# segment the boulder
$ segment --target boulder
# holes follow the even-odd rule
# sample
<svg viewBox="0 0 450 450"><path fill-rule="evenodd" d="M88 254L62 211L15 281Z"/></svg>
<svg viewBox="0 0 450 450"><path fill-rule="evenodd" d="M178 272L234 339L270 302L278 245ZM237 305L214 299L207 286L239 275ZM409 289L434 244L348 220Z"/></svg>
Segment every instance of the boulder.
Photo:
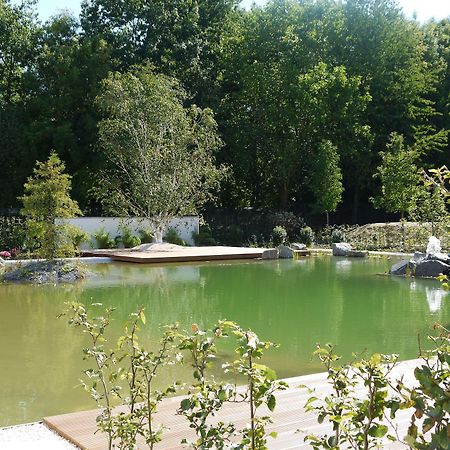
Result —
<svg viewBox="0 0 450 450"><path fill-rule="evenodd" d="M332 252L333 256L347 256L348 254L352 249L351 245L347 243L333 243L332 246Z"/></svg>
<svg viewBox="0 0 450 450"><path fill-rule="evenodd" d="M265 260L271 260L278 259L279 257L279 250L276 248L270 248L272 249L267 249L262 252L262 259Z"/></svg>
<svg viewBox="0 0 450 450"><path fill-rule="evenodd" d="M292 249L295 250L304 250L306 249L306 245L301 243L292 243L291 246Z"/></svg>
<svg viewBox="0 0 450 450"><path fill-rule="evenodd" d="M279 247L278 245L279 258L284 259L292 259L294 256L294 250L289 247L284 245L280 245Z"/></svg>
<svg viewBox="0 0 450 450"><path fill-rule="evenodd" d="M423 259L427 256L426 253L416 251L413 255L412 259L410 260L418 262Z"/></svg>
<svg viewBox="0 0 450 450"><path fill-rule="evenodd" d="M392 266L389 272L392 275L406 275L407 270L410 266L410 261L406 260L402 260Z"/></svg>
<svg viewBox="0 0 450 450"><path fill-rule="evenodd" d="M0 257L0 266L3 266L5 264L3 258Z"/></svg>
<svg viewBox="0 0 450 450"><path fill-rule="evenodd" d="M415 271L415 277L429 277L436 278L440 273L448 274L450 269L450 265L436 259L425 259L425 260L418 262Z"/></svg>

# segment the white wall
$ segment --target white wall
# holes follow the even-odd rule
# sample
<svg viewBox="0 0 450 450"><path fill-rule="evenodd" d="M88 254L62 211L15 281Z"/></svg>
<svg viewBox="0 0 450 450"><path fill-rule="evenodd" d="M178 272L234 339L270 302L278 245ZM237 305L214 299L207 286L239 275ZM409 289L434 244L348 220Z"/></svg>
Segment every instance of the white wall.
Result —
<svg viewBox="0 0 450 450"><path fill-rule="evenodd" d="M121 225L127 226L137 235L139 235L138 230L142 229L151 228L151 222L146 219L134 218L100 217L78 217L80 218L66 219L63 222L71 224L83 230L90 236L101 228L103 228L114 238L121 233L120 230ZM172 219L166 229L172 228L176 229L180 238L190 245L194 245L192 237L193 232L199 233L199 218L196 216L187 216L185 217ZM95 239L89 239L93 242L88 242L81 245L81 248L92 248ZM62 219L57 220L62 222Z"/></svg>

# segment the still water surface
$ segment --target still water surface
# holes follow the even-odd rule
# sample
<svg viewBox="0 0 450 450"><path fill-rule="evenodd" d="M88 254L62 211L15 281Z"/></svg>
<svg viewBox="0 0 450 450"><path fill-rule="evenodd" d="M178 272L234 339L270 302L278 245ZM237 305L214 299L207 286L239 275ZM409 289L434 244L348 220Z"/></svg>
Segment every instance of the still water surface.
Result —
<svg viewBox="0 0 450 450"><path fill-rule="evenodd" d="M194 321L202 326L210 326L221 318L237 321L241 326L251 328L264 339L276 342L281 346L269 355L265 362L276 370L279 377L289 377L323 370L311 355L317 342L336 344L338 352L348 359L354 351L399 353L402 360L417 357L417 335L426 336L434 322L450 324L450 298L434 280L414 280L382 276L394 261L387 259L352 260L324 257L297 260L161 265L101 264L89 267L98 275L93 279L71 286L0 285L0 426L40 420L43 416L92 408L93 404L86 393L77 385L83 365L81 348L86 344L85 336L79 331L68 328L66 319L55 318L64 308L64 301L76 300L87 304L99 302L116 308L113 331L117 332L130 313L140 305L145 305L149 330L144 330L149 341L157 339L157 325L178 322L187 329ZM177 367L171 369L170 377L187 378L186 370Z"/></svg>

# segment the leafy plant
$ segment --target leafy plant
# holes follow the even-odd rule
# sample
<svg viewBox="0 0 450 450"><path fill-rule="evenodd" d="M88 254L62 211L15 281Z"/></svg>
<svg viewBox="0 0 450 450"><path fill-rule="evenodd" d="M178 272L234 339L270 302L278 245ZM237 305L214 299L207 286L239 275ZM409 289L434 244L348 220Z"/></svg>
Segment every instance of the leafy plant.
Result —
<svg viewBox="0 0 450 450"><path fill-rule="evenodd" d="M447 450L450 446L450 331L439 324L434 327L440 333L436 336L428 336L433 343L434 349L427 351L421 351L421 356L424 360L423 364L413 371L418 384L413 388L408 388L402 383L398 384L397 389L403 398L403 405L412 406L414 410L405 440L409 447L420 450ZM421 418L421 426L416 425Z"/></svg>
<svg viewBox="0 0 450 450"><path fill-rule="evenodd" d="M383 422L386 412L389 408L394 415L401 402L396 398L388 399L389 375L396 363L397 355L388 355L374 354L368 359L362 359L347 365L338 364L340 357L335 354L333 346L328 344L324 347L319 345L314 353L318 357L325 367L327 372L327 378L332 388L331 394L322 399L313 396L308 399L305 405L305 410L316 412L319 424L327 419L331 422L333 433L320 436L309 434L304 438L315 450L322 449L333 449L338 450L345 449L366 450L381 446L381 441L385 436L392 441L397 438L388 434L388 428ZM360 388L365 389L363 394L356 391Z"/></svg>
<svg viewBox="0 0 450 450"><path fill-rule="evenodd" d="M163 238L164 241L173 244L182 246L186 246L187 245L185 241L180 238L178 233L176 229L172 228L169 228Z"/></svg>
<svg viewBox="0 0 450 450"><path fill-rule="evenodd" d="M303 228L302 228L299 233L297 237L297 239L299 242L309 246L314 242L315 236L313 231L311 227L307 226Z"/></svg>
<svg viewBox="0 0 450 450"><path fill-rule="evenodd" d="M153 383L161 367L173 363L172 353L177 332L177 325L166 327L160 340L158 350L154 352L146 350L139 344L140 325L146 325L146 319L143 308L139 308L131 317L118 341L116 348L106 349L108 330L111 323L113 308L106 309L104 315L91 317L83 304L74 302L69 304L68 310L63 314L69 316L69 325L83 330L90 337L90 346L83 349L84 359L94 363L94 367L84 370L85 379L81 381L83 386L90 394L101 410L97 420L98 429L107 435L108 449L117 448L125 450L135 448L138 435L142 438L149 448L153 449L155 443L160 442L162 438L163 427L154 428L153 419L159 403L166 397L175 393L180 383L171 384L161 390L154 389ZM126 410L116 413L113 409L113 404L118 398ZM93 307L102 306L94 303Z"/></svg>
<svg viewBox="0 0 450 450"><path fill-rule="evenodd" d="M154 234L153 230L149 229L140 229L139 232L141 243L145 244L146 243L152 243L154 238Z"/></svg>
<svg viewBox="0 0 450 450"><path fill-rule="evenodd" d="M21 199L23 203L21 214L27 218L26 239L27 246L35 251L41 258L52 259L59 257L73 256L76 251L73 239L74 227L63 222L57 222L57 219L64 219L73 217L82 214L76 201L70 199L71 176L64 173L65 166L56 153L52 152L46 162L37 162L33 172L33 176L30 176L24 186L25 193Z"/></svg>
<svg viewBox="0 0 450 450"><path fill-rule="evenodd" d="M141 240L138 236L134 235L132 231L129 227L123 225L120 229L121 233L119 237L118 238L125 248L132 248L141 244Z"/></svg>
<svg viewBox="0 0 450 450"><path fill-rule="evenodd" d="M192 235L195 245L200 246L213 246L217 245L217 241L213 238L211 229L209 225L205 224L205 225L200 226L199 233L193 232Z"/></svg>
<svg viewBox="0 0 450 450"><path fill-rule="evenodd" d="M97 248L104 249L110 249L115 247L115 241L111 236L106 230L103 226L101 228L92 234L93 238L95 239Z"/></svg>
<svg viewBox="0 0 450 450"><path fill-rule="evenodd" d="M191 428L195 430L197 437L196 442L188 442L185 438L181 443L188 444L195 449L219 449L228 448L231 437L237 432L234 423L225 423L221 421L215 422L210 419L217 414L225 403L231 401L235 395L235 386L218 382L210 372L217 355L216 341L227 335L227 329L230 323L222 320L210 330L201 330L196 323L192 325L192 333L181 336L180 349L188 352L193 371L194 383L189 389L187 398L182 400L178 413L187 418Z"/></svg>
<svg viewBox="0 0 450 450"><path fill-rule="evenodd" d="M286 243L287 239L287 233L285 229L281 226L277 226L273 228L271 236L272 242L272 244L276 247L280 245L284 245Z"/></svg>

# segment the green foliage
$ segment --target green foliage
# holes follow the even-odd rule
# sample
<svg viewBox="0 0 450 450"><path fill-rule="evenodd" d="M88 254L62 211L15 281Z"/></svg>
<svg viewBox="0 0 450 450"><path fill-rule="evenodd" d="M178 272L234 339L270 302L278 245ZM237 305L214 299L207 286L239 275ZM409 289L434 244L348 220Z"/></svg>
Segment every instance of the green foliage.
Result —
<svg viewBox="0 0 450 450"><path fill-rule="evenodd" d="M172 228L169 228L163 238L165 242L173 244L182 246L186 246L187 245L185 241L181 239L176 229Z"/></svg>
<svg viewBox="0 0 450 450"><path fill-rule="evenodd" d="M121 234L117 237L117 241L122 243L125 249L126 248L132 248L137 246L141 244L141 240L138 236L134 235L130 227L126 226L121 226L120 229Z"/></svg>
<svg viewBox="0 0 450 450"><path fill-rule="evenodd" d="M314 232L311 227L307 226L303 228L302 228L296 237L296 238L299 242L304 244L308 246L311 246L315 239L315 235Z"/></svg>
<svg viewBox="0 0 450 450"><path fill-rule="evenodd" d="M140 326L146 326L145 311L142 307L132 314L129 322L125 325L123 334L119 337L116 348L107 348L113 309L106 309L103 316L91 315L83 304L77 303L70 303L67 310L63 315L68 316L70 326L81 329L90 339L90 346L83 349L84 359L94 364L83 372L85 376L81 383L100 409L100 414L97 418L98 429L106 434L108 441L108 449L117 448L126 449L135 448L137 439L141 438L151 450L162 439L163 427L155 427L153 419L159 404L163 399L177 391L179 383L167 385L163 390L155 390L152 383L162 367L173 362L174 343L177 333L177 325L166 327L159 342L159 347L155 352L144 349L139 342ZM113 403L120 401L124 408L120 413L113 413ZM94 308L102 305L95 303Z"/></svg>
<svg viewBox="0 0 450 450"><path fill-rule="evenodd" d="M151 243L153 242L154 236L153 230L147 229L140 229L139 231L140 239L142 244Z"/></svg>
<svg viewBox="0 0 450 450"><path fill-rule="evenodd" d="M115 247L115 241L111 236L106 230L103 226L99 230L95 231L92 235L96 242L96 244L97 248L102 249L111 249Z"/></svg>
<svg viewBox="0 0 450 450"><path fill-rule="evenodd" d="M184 106L187 95L176 79L154 73L146 66L125 74L113 73L102 84L102 89L97 101L106 118L99 123L100 144L109 163L109 168L102 172L97 194L103 205L108 211L123 216L131 215L151 220L155 228L157 242L161 240L160 233L172 217L196 214L199 208L213 197L212 192L217 187L222 171L214 165L214 152L222 145L217 133L217 125L211 110Z"/></svg>
<svg viewBox="0 0 450 450"><path fill-rule="evenodd" d="M209 225L205 224L200 226L199 233L197 233L193 232L192 236L195 244L197 246L213 246L217 245L217 242L212 235L212 233L211 229Z"/></svg>
<svg viewBox="0 0 450 450"><path fill-rule="evenodd" d="M397 388L402 395L403 405L412 406L414 410L405 440L411 448L422 450L442 450L450 448L450 437L449 433L450 425L449 383L450 365L450 331L439 325L435 325L439 335L428 337L433 343L434 348L429 351L423 351L421 355L424 361L422 365L416 368L414 372L418 385L412 389L400 383ZM417 422L421 418L419 426Z"/></svg>
<svg viewBox="0 0 450 450"><path fill-rule="evenodd" d="M14 248L19 249L23 248L24 244L26 224L24 219L20 217L14 216L0 216L0 248L3 250L10 250Z"/></svg>
<svg viewBox="0 0 450 450"><path fill-rule="evenodd" d="M311 187L316 197L315 209L319 212L323 212L327 213L327 225L329 224L328 213L336 210L337 206L341 201L343 191L342 178L342 173L339 164L339 156L337 152L337 148L330 140L320 142L318 147L318 151L314 159L314 163L312 171L313 177Z"/></svg>
<svg viewBox="0 0 450 450"><path fill-rule="evenodd" d="M419 185L421 180L416 162L419 155L414 148L405 148L404 142L404 138L396 133L392 133L385 152L380 152L382 159L382 164L377 168L377 172L375 176L379 178L381 183L381 195L372 200L374 204L377 208L383 208L388 212L401 213L402 217L412 208L414 199L419 195Z"/></svg>
<svg viewBox="0 0 450 450"><path fill-rule="evenodd" d="M344 366L339 364L339 358L334 352L334 347L329 344L324 347L318 346L315 354L326 368L328 381L332 389L332 393L321 400L314 396L310 397L305 405L306 411L315 411L319 424L328 419L332 425L333 433L322 436L311 434L306 436L305 440L316 450L323 448L338 450L345 449L357 449L366 450L382 446L381 441L385 436L391 440L396 440L395 436L388 435L388 428L383 422L386 410L391 409L395 412L399 405L399 399L388 399L388 392L389 383L388 376L397 361L397 356L391 356L375 354L368 359L363 359ZM357 391L363 388L363 393Z"/></svg>
<svg viewBox="0 0 450 450"><path fill-rule="evenodd" d="M271 239L273 246L277 247L277 246L286 244L287 238L287 231L281 226L277 226L273 228L271 236Z"/></svg>
<svg viewBox="0 0 450 450"><path fill-rule="evenodd" d="M70 198L71 177L64 173L65 166L54 151L45 163L38 162L33 172L33 176L29 177L24 186L25 195L21 198L24 205L20 213L27 218L26 244L28 248L34 249L39 256L46 259L53 259L57 257L74 256L76 249L74 245L75 236L79 233L75 228L64 223L58 223L56 219L67 219L81 214L78 204Z"/></svg>

